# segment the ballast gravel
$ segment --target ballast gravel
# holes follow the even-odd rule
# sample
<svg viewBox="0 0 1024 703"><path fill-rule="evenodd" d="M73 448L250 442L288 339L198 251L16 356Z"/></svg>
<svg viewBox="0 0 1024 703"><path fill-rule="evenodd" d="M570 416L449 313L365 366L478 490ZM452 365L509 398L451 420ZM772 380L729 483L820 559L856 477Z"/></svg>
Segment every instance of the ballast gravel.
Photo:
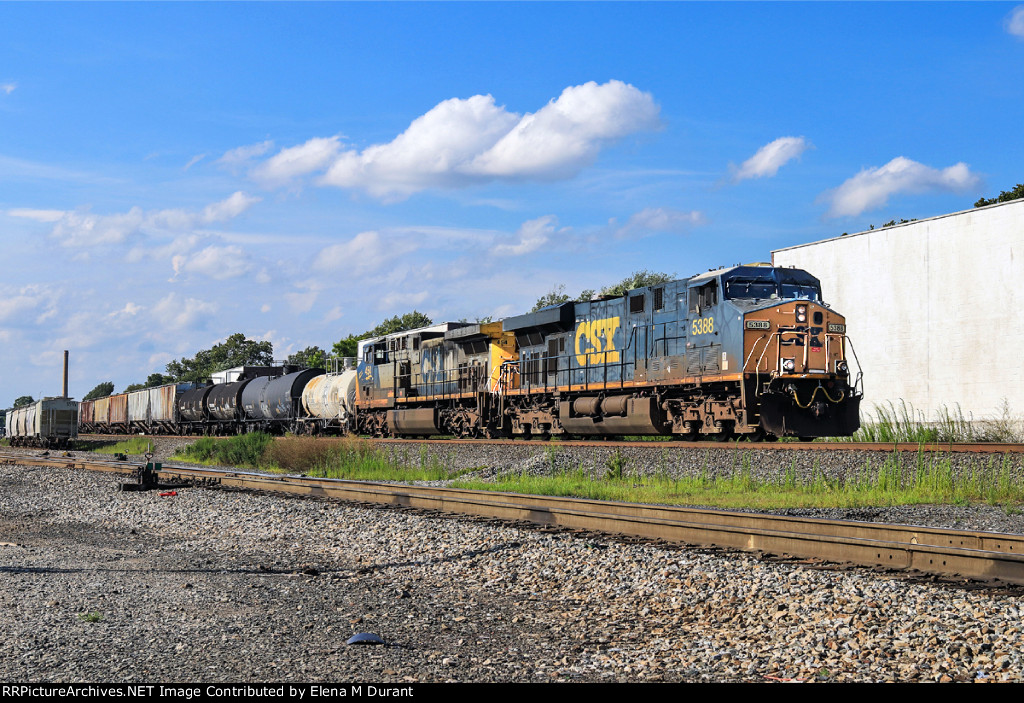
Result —
<svg viewBox="0 0 1024 703"><path fill-rule="evenodd" d="M72 470L0 465L0 610L0 679L6 682L194 681L198 682L689 681L1024 681L1021 600L1011 591L945 586L856 570L819 570L803 564L534 529L413 512L227 491L182 489L175 496L117 491L117 477ZM387 642L382 646L345 645L352 634L374 632Z"/></svg>

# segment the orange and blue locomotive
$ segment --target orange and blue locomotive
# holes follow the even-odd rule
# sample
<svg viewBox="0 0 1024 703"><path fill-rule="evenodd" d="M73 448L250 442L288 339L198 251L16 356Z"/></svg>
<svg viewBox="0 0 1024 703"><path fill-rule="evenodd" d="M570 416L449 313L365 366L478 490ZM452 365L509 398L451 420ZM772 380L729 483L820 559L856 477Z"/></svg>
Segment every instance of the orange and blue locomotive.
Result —
<svg viewBox="0 0 1024 703"><path fill-rule="evenodd" d="M822 302L820 282L804 270L759 264L717 270L689 278L633 290L621 296L566 303L489 324L448 323L361 341L353 429L358 432L395 435L520 436L673 435L683 439L744 437L761 439L850 435L859 428L860 374L851 375L845 319Z"/></svg>

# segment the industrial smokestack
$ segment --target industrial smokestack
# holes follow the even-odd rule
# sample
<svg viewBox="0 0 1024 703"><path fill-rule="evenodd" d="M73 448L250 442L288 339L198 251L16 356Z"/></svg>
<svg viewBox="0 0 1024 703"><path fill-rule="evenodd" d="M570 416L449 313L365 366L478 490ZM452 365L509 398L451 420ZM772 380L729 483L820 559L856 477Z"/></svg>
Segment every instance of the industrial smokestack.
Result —
<svg viewBox="0 0 1024 703"><path fill-rule="evenodd" d="M63 374L62 397L67 398L68 396L68 360L69 354L68 350L64 350L63 359Z"/></svg>

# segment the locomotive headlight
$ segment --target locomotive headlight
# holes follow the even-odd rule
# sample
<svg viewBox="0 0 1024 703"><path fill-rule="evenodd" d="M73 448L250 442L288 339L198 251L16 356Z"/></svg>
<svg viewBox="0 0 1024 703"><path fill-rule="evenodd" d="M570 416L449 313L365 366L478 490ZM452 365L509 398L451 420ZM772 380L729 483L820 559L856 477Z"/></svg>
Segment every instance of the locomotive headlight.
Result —
<svg viewBox="0 0 1024 703"><path fill-rule="evenodd" d="M796 322L803 323L807 321L807 305L796 305Z"/></svg>
<svg viewBox="0 0 1024 703"><path fill-rule="evenodd" d="M836 372L840 374L848 374L848 366L846 361L842 360L838 360L836 363Z"/></svg>
<svg viewBox="0 0 1024 703"><path fill-rule="evenodd" d="M784 358L782 364L782 368L784 372L792 373L795 369L795 363L794 359L790 358Z"/></svg>

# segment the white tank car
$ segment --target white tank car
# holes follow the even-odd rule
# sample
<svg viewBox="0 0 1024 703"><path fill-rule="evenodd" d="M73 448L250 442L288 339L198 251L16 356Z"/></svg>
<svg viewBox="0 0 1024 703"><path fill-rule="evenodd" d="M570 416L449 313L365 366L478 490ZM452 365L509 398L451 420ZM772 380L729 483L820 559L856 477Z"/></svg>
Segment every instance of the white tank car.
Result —
<svg viewBox="0 0 1024 703"><path fill-rule="evenodd" d="M310 425L309 429L314 432L335 431L348 432L349 421L354 408L357 378L357 373L353 368L337 374L320 375L310 380L305 387L301 397L303 407L307 416L305 422Z"/></svg>

